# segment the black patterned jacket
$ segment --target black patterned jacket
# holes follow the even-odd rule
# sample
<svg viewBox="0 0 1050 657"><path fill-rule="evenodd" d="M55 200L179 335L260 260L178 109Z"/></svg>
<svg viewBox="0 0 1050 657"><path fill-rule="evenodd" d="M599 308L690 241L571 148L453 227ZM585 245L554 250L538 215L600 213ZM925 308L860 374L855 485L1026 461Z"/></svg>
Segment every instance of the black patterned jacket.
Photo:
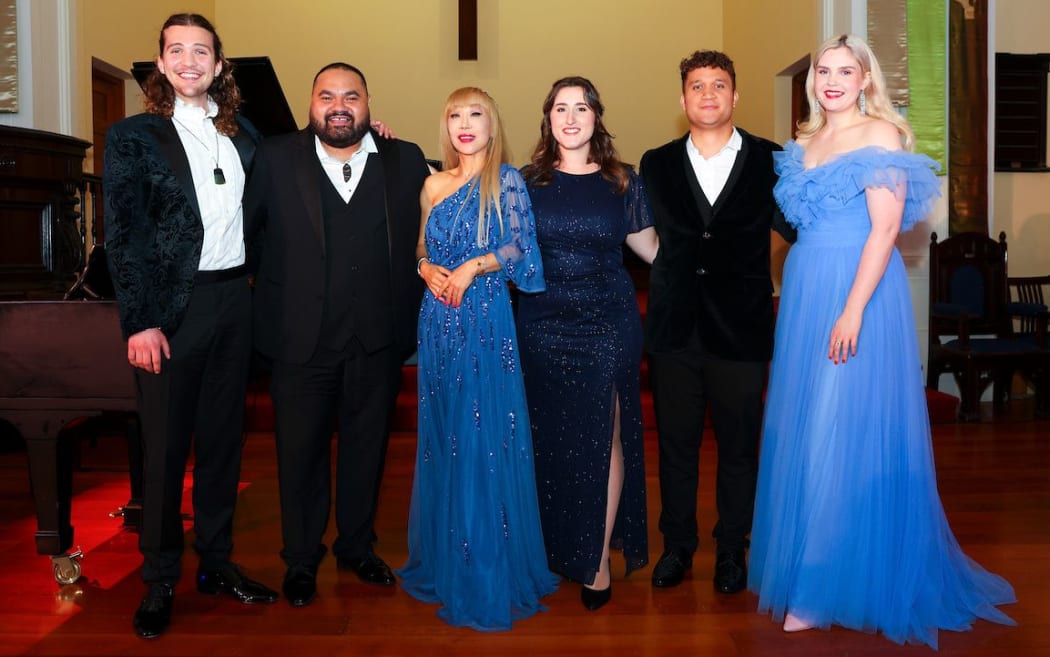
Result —
<svg viewBox="0 0 1050 657"><path fill-rule="evenodd" d="M148 328L160 328L169 338L181 323L192 291L201 253L204 230L188 160L172 121L156 114L138 114L112 125L107 132L104 169L105 239L108 262L118 304L121 327L125 338ZM237 117L241 129L233 139L247 177L250 171L259 134L245 118Z"/></svg>

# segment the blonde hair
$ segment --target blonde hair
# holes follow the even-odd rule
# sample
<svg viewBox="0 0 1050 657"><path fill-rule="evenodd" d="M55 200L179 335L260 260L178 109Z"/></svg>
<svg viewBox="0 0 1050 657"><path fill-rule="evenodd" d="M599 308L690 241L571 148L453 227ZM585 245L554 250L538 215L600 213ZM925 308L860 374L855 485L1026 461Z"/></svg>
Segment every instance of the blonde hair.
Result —
<svg viewBox="0 0 1050 657"><path fill-rule="evenodd" d="M499 200L500 194L500 171L501 165L509 162L509 150L497 106L491 96L482 89L475 87L463 87L452 92L447 99L440 124L443 164L445 171L459 165L459 154L454 148L448 128L448 119L454 109L474 105L480 105L490 121L490 137L485 153L485 161L478 174L470 184L480 189L479 216L477 242L479 246L485 246L487 242L489 212L494 209L502 235L504 228Z"/></svg>
<svg viewBox="0 0 1050 657"><path fill-rule="evenodd" d="M857 36L845 34L825 41L814 54L808 73L805 88L811 112L806 120L799 123L798 137L810 137L820 130L826 123L825 114L815 94L815 72L822 56L829 50L846 47L858 62L862 73L868 75L868 84L863 92L865 100L865 115L888 121L897 127L903 139L903 147L908 151L912 150L914 142L914 134L907 121L893 107L887 94L885 79L875 55L867 43Z"/></svg>

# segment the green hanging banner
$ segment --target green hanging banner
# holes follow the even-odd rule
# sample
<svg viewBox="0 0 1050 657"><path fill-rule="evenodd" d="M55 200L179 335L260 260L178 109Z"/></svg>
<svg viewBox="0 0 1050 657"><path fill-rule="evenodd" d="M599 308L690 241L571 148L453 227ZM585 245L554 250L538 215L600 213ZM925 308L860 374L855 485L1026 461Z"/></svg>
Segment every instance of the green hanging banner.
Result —
<svg viewBox="0 0 1050 657"><path fill-rule="evenodd" d="M931 2L927 0L907 0L908 77L910 84L910 104L907 111L907 117L916 135L916 151L927 154L942 165L942 175L946 172L947 157L946 65L947 59L946 2Z"/></svg>

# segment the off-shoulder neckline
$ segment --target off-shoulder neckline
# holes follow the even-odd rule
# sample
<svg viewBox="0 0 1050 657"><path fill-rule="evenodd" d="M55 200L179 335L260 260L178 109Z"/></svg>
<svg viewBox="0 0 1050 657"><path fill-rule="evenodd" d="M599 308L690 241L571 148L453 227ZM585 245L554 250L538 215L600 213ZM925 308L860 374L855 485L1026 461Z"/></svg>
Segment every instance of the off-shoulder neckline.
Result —
<svg viewBox="0 0 1050 657"><path fill-rule="evenodd" d="M832 165L842 160L852 157L857 154L873 151L882 154L906 154L907 152L902 149L894 150L890 150L878 145L870 145L844 152L835 154L830 158L821 163L808 167L804 163L803 157L805 150L796 140L789 140L785 146L785 150L793 154L801 169L806 172L812 172Z"/></svg>

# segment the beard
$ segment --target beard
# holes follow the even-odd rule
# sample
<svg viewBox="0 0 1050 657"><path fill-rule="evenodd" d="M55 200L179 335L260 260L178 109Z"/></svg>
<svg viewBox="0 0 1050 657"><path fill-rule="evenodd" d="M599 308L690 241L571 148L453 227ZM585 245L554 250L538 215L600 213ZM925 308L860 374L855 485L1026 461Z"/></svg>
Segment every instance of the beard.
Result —
<svg viewBox="0 0 1050 657"><path fill-rule="evenodd" d="M348 112L331 112L320 118L311 118L310 124L313 131L323 144L336 148L346 148L352 145L359 143L370 128L370 113L366 111L360 119ZM346 116L350 121L344 126L334 126L329 123L329 119L334 116Z"/></svg>

